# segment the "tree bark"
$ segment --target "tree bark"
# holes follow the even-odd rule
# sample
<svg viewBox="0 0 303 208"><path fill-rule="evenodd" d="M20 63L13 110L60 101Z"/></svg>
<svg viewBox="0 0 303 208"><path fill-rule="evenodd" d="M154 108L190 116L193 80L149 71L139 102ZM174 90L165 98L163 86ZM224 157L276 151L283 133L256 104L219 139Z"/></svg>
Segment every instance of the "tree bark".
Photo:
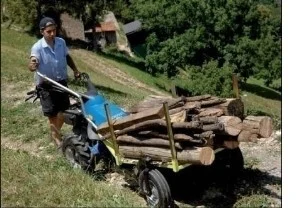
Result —
<svg viewBox="0 0 303 208"><path fill-rule="evenodd" d="M244 115L244 103L239 99L231 98L227 98L225 102L215 106L212 107L217 108L219 108L223 110L225 116L235 116L241 118L239 119L243 119Z"/></svg>
<svg viewBox="0 0 303 208"><path fill-rule="evenodd" d="M118 144L128 145L130 144L144 146L163 147L170 149L170 144L168 140L166 140L159 138L149 138L135 137L127 135L120 135L122 136L118 136L117 139ZM181 143L175 142L175 148L179 150L181 150L183 149L180 144Z"/></svg>
<svg viewBox="0 0 303 208"><path fill-rule="evenodd" d="M172 108L180 107L184 105L185 98L183 97L174 98L168 97L150 97L145 100L137 104L129 109L128 112L132 113L136 113L144 111L151 108L159 107L163 106L163 103L165 102L169 103L168 104L169 109L174 109Z"/></svg>
<svg viewBox="0 0 303 208"><path fill-rule="evenodd" d="M247 129L251 131L258 132L259 135L264 138L267 138L271 136L273 129L273 125L272 120L270 117L266 116L247 116L243 121L243 128Z"/></svg>
<svg viewBox="0 0 303 208"><path fill-rule="evenodd" d="M133 136L146 137L147 137L154 138L152 137L160 138L162 139L169 140L169 138L167 134L162 134L157 132L151 131L144 131L142 132L138 132L137 134L133 134ZM176 142L182 142L187 141L185 142L190 142L198 144L202 144L203 143L199 140L196 140L192 137L186 134L174 134L173 137Z"/></svg>
<svg viewBox="0 0 303 208"><path fill-rule="evenodd" d="M187 102L191 102L205 100L211 98L211 95L207 94L203 95L190 97L186 97L185 100Z"/></svg>
<svg viewBox="0 0 303 208"><path fill-rule="evenodd" d="M170 115L170 119L172 123L179 122L185 122L186 120L186 118L187 114L185 110L181 111L177 113Z"/></svg>
<svg viewBox="0 0 303 208"><path fill-rule="evenodd" d="M170 162L172 158L171 154L171 150L162 148L150 147L140 147L120 145L119 148L120 153L123 157L137 159L141 159L147 157L148 157L155 161L168 162ZM198 164L211 165L214 160L214 151L209 147L195 148L194 146L193 148L187 149L181 151L177 151L177 156L178 162L182 164L187 163L194 164Z"/></svg>
<svg viewBox="0 0 303 208"><path fill-rule="evenodd" d="M216 105L217 104L224 103L225 101L225 99L219 98L215 98L217 99L201 101L200 106L200 108L203 108Z"/></svg>
<svg viewBox="0 0 303 208"><path fill-rule="evenodd" d="M224 114L223 109L218 108L214 108L210 107L211 108L203 108L199 110L200 114L199 112L199 117L213 116L217 116L218 117L223 115Z"/></svg>
<svg viewBox="0 0 303 208"><path fill-rule="evenodd" d="M242 122L240 118L233 116L220 116L222 117L218 117L219 122L223 124L224 126L224 130L223 132L228 135L235 136L239 135L242 129Z"/></svg>
<svg viewBox="0 0 303 208"><path fill-rule="evenodd" d="M258 136L258 134L254 133L253 133L250 131L246 130L242 130L238 136L238 141L241 142L257 142Z"/></svg>
<svg viewBox="0 0 303 208"><path fill-rule="evenodd" d="M161 118L164 116L164 111L163 106L160 107L152 108L145 111L140 112L136 114L132 114L128 116L121 118L117 120L113 121L113 124L114 130L120 130L138 123L149 121L152 119L156 119ZM99 126L97 130L100 134L104 134L108 132L109 132L109 127L107 121Z"/></svg>
<svg viewBox="0 0 303 208"><path fill-rule="evenodd" d="M218 117L214 116L208 116L206 117L200 117L199 120L201 122L204 124L213 124L218 123Z"/></svg>

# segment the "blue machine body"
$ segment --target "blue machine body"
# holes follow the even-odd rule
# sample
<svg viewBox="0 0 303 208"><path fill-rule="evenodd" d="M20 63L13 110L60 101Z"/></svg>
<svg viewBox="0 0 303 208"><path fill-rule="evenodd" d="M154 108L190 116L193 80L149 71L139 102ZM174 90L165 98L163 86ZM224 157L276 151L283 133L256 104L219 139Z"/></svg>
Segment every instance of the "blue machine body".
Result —
<svg viewBox="0 0 303 208"><path fill-rule="evenodd" d="M108 104L110 111L112 120L113 119L118 119L128 115L123 109L116 105L107 101L104 97L98 94L94 96L86 102L84 104L84 108L86 112L87 115L92 117L92 121L98 126L103 123L108 121L107 120L106 113L104 104L108 103Z"/></svg>

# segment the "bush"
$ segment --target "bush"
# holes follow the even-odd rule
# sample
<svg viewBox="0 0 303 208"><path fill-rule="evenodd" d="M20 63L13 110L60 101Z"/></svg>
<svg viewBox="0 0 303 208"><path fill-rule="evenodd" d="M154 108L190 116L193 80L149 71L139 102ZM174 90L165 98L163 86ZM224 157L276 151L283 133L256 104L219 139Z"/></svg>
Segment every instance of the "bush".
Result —
<svg viewBox="0 0 303 208"><path fill-rule="evenodd" d="M269 87L281 92L282 90L282 82L281 78L278 79L273 81L269 86Z"/></svg>
<svg viewBox="0 0 303 208"><path fill-rule="evenodd" d="M190 91L194 95L209 94L224 97L230 97L233 95L232 86L232 68L226 65L220 68L217 61L211 61L201 67L194 67L192 66L187 68L189 75L186 80L183 76L182 80L178 81L177 85Z"/></svg>

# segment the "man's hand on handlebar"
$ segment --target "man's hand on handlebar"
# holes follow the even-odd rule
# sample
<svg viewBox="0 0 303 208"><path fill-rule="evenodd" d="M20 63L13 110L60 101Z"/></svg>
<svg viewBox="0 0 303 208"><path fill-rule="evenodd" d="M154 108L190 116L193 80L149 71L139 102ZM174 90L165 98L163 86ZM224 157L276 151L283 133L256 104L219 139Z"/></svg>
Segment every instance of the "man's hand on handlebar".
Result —
<svg viewBox="0 0 303 208"><path fill-rule="evenodd" d="M38 60L36 57L32 56L30 59L29 66L28 65L29 70L33 72L37 70L39 65Z"/></svg>
<svg viewBox="0 0 303 208"><path fill-rule="evenodd" d="M74 71L74 75L75 79L79 79L81 75L81 74L77 69L75 70Z"/></svg>
<svg viewBox="0 0 303 208"><path fill-rule="evenodd" d="M33 104L39 97L39 93L38 95L37 89L34 89L34 90L27 92L27 96L25 100L25 102L33 98L35 98L33 100Z"/></svg>

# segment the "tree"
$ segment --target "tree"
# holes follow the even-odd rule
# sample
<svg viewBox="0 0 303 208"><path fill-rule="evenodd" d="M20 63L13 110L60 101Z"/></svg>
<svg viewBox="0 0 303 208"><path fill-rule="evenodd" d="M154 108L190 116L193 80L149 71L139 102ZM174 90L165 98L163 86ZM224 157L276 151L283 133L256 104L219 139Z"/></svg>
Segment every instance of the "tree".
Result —
<svg viewBox="0 0 303 208"><path fill-rule="evenodd" d="M141 20L144 28L150 35L147 39L147 47L146 66L148 71L154 74L158 73L165 74L169 77L177 76L180 70L187 70L191 68L199 67L203 69L202 65L207 63L213 60L217 60L218 68L222 68L225 65L232 67L233 71L241 75L245 79L252 75L257 75L265 79L267 85L277 78L281 75L281 53L279 52L281 48L281 16L277 4L272 0L246 1L248 0L221 0L217 1L209 0L177 0L173 1L167 0L133 0L131 5L133 13L137 19Z"/></svg>
<svg viewBox="0 0 303 208"><path fill-rule="evenodd" d="M17 24L23 26L33 26L36 21L37 16L37 12L36 8L38 4L38 2L34 0L16 0L12 1L6 0L5 1L1 2L1 6L5 7L5 13L6 17L12 21L12 23Z"/></svg>

